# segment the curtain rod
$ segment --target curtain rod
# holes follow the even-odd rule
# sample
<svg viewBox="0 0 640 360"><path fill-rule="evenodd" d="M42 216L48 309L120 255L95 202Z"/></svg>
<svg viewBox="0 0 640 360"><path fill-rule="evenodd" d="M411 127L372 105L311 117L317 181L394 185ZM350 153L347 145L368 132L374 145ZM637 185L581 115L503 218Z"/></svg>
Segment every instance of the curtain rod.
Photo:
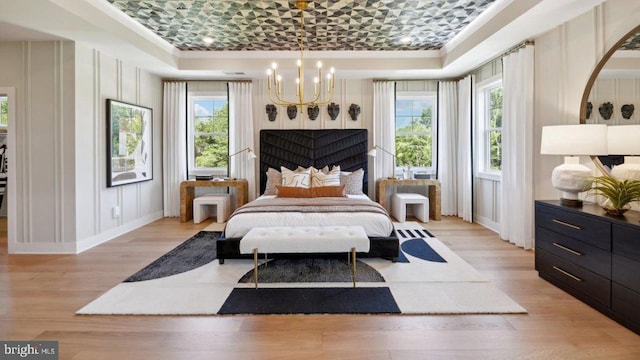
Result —
<svg viewBox="0 0 640 360"><path fill-rule="evenodd" d="M231 82L238 83L242 83L244 82L251 83L254 81L252 80L208 80L188 79L173 79L169 78L167 79L163 79L163 82L222 82L227 83Z"/></svg>
<svg viewBox="0 0 640 360"><path fill-rule="evenodd" d="M458 77L451 78L435 79L373 79L373 82L390 81L422 81L426 80L439 81L458 81L475 72L487 64L517 51L526 46L531 45L535 45L535 42L532 40L526 40L522 42L513 46L501 54L485 62L471 70L467 73Z"/></svg>
<svg viewBox="0 0 640 360"><path fill-rule="evenodd" d="M532 40L526 40L514 46L513 46L504 52L500 55L493 58L483 63L470 71L462 77L460 78L463 78L475 72L487 64L492 62L498 59L500 59L519 50L524 47L530 45L535 45L535 42Z"/></svg>
<svg viewBox="0 0 640 360"><path fill-rule="evenodd" d="M499 56L500 58L508 55L519 50L524 47L530 45L535 45L535 42L532 40L526 40L521 43L516 45L509 49Z"/></svg>

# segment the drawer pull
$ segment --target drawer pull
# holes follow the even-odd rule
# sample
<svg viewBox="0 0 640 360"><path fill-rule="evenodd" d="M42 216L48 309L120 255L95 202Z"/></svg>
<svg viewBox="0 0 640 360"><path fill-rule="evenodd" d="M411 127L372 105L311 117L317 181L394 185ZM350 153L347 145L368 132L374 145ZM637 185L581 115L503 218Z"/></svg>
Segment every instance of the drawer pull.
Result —
<svg viewBox="0 0 640 360"><path fill-rule="evenodd" d="M569 248L562 245L554 242L553 245L572 254L579 256L583 256L584 254L582 253Z"/></svg>
<svg viewBox="0 0 640 360"><path fill-rule="evenodd" d="M582 230L582 227L575 225L562 221L555 219L551 220L555 223L572 228L572 229L581 230Z"/></svg>
<svg viewBox="0 0 640 360"><path fill-rule="evenodd" d="M553 269L579 282L581 282L584 280L580 278L560 268L556 266L553 266Z"/></svg>

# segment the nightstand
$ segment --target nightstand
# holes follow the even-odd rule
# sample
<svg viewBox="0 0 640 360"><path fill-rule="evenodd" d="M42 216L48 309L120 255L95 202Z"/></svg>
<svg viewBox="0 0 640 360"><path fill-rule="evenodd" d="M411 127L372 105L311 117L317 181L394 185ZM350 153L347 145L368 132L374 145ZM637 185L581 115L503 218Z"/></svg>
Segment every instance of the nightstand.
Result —
<svg viewBox="0 0 640 360"><path fill-rule="evenodd" d="M245 179L236 179L234 180L187 180L182 182L180 186L180 222L187 222L193 218L193 203L196 187L232 187L236 188L236 208L248 203L248 181Z"/></svg>
<svg viewBox="0 0 640 360"><path fill-rule="evenodd" d="M433 220L440 221L441 219L441 190L439 180L433 179L393 179L384 178L376 180L376 198L380 205L390 212L390 197L393 192L388 190L389 187L408 186L426 187L428 192L429 204L429 215Z"/></svg>

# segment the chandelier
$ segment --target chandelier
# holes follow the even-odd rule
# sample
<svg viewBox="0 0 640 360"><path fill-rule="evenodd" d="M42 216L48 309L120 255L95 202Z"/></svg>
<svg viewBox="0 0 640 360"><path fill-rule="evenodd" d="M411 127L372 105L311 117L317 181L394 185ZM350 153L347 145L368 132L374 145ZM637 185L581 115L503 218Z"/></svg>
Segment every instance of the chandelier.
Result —
<svg viewBox="0 0 640 360"><path fill-rule="evenodd" d="M313 80L314 96L310 101L305 98L304 65L304 39L305 35L304 28L304 10L306 10L311 0L296 0L295 4L296 8L300 10L300 17L301 29L299 42L300 52L300 58L297 62L297 76L295 84L297 100L292 101L283 99L282 88L283 77L278 74L278 66L276 62L273 62L271 68L267 70L267 89L271 102L278 105L285 106L299 106L301 112L303 106L308 106L312 107L329 104L333 96L334 88L334 68L332 67L326 77L326 83L323 82L322 67L322 61L317 61L317 73Z"/></svg>

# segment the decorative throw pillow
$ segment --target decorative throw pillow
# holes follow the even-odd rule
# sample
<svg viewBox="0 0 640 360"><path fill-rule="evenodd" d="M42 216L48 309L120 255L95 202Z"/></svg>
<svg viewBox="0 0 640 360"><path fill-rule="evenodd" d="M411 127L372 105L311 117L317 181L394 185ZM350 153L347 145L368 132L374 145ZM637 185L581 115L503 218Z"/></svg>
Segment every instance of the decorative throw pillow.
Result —
<svg viewBox="0 0 640 360"><path fill-rule="evenodd" d="M311 188L293 187L283 186L277 185L276 187L278 191L277 197L288 198L308 198L312 197Z"/></svg>
<svg viewBox="0 0 640 360"><path fill-rule="evenodd" d="M270 167L266 173L267 179L263 195L277 195L277 190L276 186L282 184L282 176L281 172Z"/></svg>
<svg viewBox="0 0 640 360"><path fill-rule="evenodd" d="M344 192L345 185L341 185L337 186L328 186L314 187L310 188L312 197L345 197Z"/></svg>
<svg viewBox="0 0 640 360"><path fill-rule="evenodd" d="M334 169L325 173L323 171L319 171L315 173L313 173L311 178L312 182L312 187L335 186L341 185L340 180L340 167L334 167Z"/></svg>
<svg viewBox="0 0 640 360"><path fill-rule="evenodd" d="M308 188L310 187L311 171L311 167L307 169L300 171L293 171L285 167L281 167L282 179L282 184L280 185L291 187L297 187Z"/></svg>
<svg viewBox="0 0 640 360"><path fill-rule="evenodd" d="M359 169L352 172L341 172L340 177L340 183L345 185L345 194L358 195L362 195L363 193L362 189L364 173L363 169Z"/></svg>

